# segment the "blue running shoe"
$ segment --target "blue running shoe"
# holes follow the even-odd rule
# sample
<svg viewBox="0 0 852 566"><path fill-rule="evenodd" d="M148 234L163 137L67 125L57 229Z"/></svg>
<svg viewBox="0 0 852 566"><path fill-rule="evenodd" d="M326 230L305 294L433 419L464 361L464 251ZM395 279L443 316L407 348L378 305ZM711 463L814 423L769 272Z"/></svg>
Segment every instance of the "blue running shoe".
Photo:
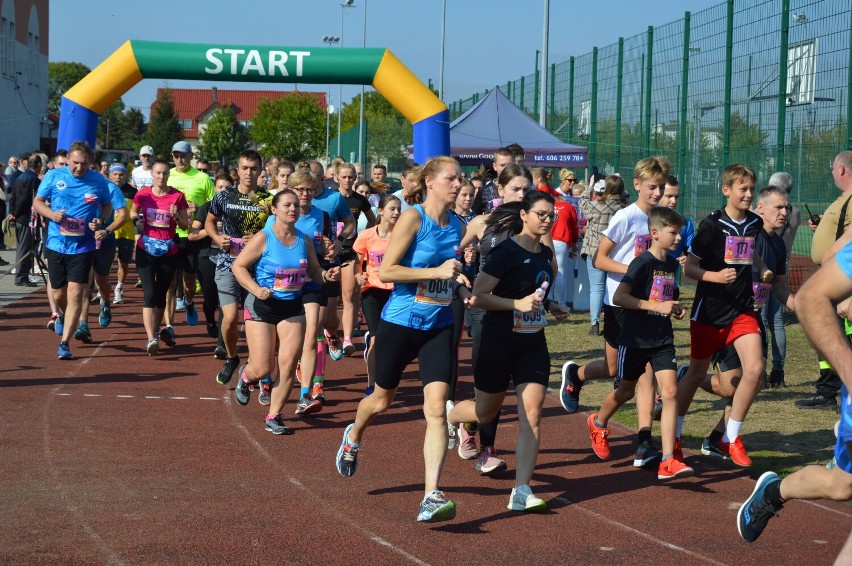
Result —
<svg viewBox="0 0 852 566"><path fill-rule="evenodd" d="M740 535L745 541L754 542L762 533L770 519L784 506L780 503L776 504L769 500L766 495L767 487L782 480L773 472L766 472L760 476L751 495L740 508L737 515L737 524Z"/></svg>
<svg viewBox="0 0 852 566"><path fill-rule="evenodd" d="M61 360L73 360L73 356L70 349L68 342L62 340L59 344L57 351L58 359Z"/></svg>
<svg viewBox="0 0 852 566"><path fill-rule="evenodd" d="M189 300L185 305L185 311L186 321L188 325L193 326L197 325L199 321L199 315L193 301Z"/></svg>
<svg viewBox="0 0 852 566"><path fill-rule="evenodd" d="M569 414L577 412L579 405L580 392L582 388L583 384L578 375L579 365L574 362L569 360L562 366L562 380L560 394L560 400L563 407Z"/></svg>
<svg viewBox="0 0 852 566"><path fill-rule="evenodd" d="M417 520L419 522L439 522L453 519L456 515L456 508L453 502L446 499L442 491L438 490L434 490L422 500Z"/></svg>
<svg viewBox="0 0 852 566"><path fill-rule="evenodd" d="M159 340L164 343L170 347L176 346L176 338L173 327L169 325L164 327L159 334Z"/></svg>
<svg viewBox="0 0 852 566"><path fill-rule="evenodd" d="M351 477L356 473L357 468L359 445L353 444L349 441L349 433L354 426L354 423L347 426L343 434L341 444L336 455L336 468L341 475L345 477Z"/></svg>
<svg viewBox="0 0 852 566"><path fill-rule="evenodd" d="M333 361L338 361L343 358L344 354L342 342L335 332L333 335L326 330L325 335L328 347L329 355Z"/></svg>
<svg viewBox="0 0 852 566"><path fill-rule="evenodd" d="M111 311L110 306L106 303L101 303L100 308L99 321L100 327L108 327L111 322Z"/></svg>
<svg viewBox="0 0 852 566"><path fill-rule="evenodd" d="M63 333L64 325L64 313L58 315L58 316L55 320L54 326L54 330L57 335L61 337Z"/></svg>
<svg viewBox="0 0 852 566"><path fill-rule="evenodd" d="M176 302L175 311L185 311L186 309L186 304L185 299L184 297L180 297L175 300L177 301Z"/></svg>
<svg viewBox="0 0 852 566"><path fill-rule="evenodd" d="M241 365L238 371L237 383L234 390L234 395L236 400L239 404L244 406L248 404L250 400L251 391L253 390L253 385L243 379L246 365Z"/></svg>
<svg viewBox="0 0 852 566"><path fill-rule="evenodd" d="M75 330L74 338L84 343L88 344L92 342L92 337L90 331L86 322L80 322L80 323L76 331Z"/></svg>

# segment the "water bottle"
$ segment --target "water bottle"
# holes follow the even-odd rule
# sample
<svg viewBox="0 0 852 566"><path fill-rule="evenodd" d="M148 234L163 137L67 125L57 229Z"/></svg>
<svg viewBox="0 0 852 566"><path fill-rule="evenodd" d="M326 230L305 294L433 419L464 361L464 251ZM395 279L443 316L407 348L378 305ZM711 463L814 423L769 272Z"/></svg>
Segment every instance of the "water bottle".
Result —
<svg viewBox="0 0 852 566"><path fill-rule="evenodd" d="M536 300L541 301L544 299L547 290L550 284L546 281L543 281L540 286L535 292Z"/></svg>

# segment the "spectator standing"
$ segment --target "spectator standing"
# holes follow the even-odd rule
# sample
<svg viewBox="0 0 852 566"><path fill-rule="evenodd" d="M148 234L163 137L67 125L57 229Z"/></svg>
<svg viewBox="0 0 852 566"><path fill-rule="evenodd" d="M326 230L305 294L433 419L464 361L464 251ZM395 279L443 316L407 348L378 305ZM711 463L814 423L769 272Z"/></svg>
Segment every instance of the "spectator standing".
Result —
<svg viewBox="0 0 852 566"><path fill-rule="evenodd" d="M41 157L37 154L26 154L27 169L17 179L13 191L13 197L10 201L9 220L14 221L17 238L15 286L34 287L38 285L29 281L29 277L33 264L34 243L32 231L29 226L31 209L40 181L37 171L41 169Z"/></svg>

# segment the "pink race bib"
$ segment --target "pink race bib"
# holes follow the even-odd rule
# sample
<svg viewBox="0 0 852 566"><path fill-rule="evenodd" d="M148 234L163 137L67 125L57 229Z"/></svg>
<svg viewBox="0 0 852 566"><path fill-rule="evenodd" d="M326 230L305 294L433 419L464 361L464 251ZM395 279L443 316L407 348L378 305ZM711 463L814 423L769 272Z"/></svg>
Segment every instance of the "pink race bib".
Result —
<svg viewBox="0 0 852 566"><path fill-rule="evenodd" d="M85 235L86 220L82 218L74 218L64 217L60 223L60 234L64 236L73 237L79 237Z"/></svg>
<svg viewBox="0 0 852 566"><path fill-rule="evenodd" d="M654 274L652 284L649 296L649 301L654 302L662 302L674 300L674 291L675 283L674 276L669 274Z"/></svg>
<svg viewBox="0 0 852 566"><path fill-rule="evenodd" d="M739 236L727 236L725 240L724 260L726 264L743 265L752 265L755 239L755 237Z"/></svg>
<svg viewBox="0 0 852 566"><path fill-rule="evenodd" d="M754 309L758 310L765 306L769 298L772 287L771 283L759 282L755 282L752 284L754 299Z"/></svg>
<svg viewBox="0 0 852 566"><path fill-rule="evenodd" d="M229 253L231 257L237 257L244 247L245 243L244 239L240 238L230 238L230 242Z"/></svg>
<svg viewBox="0 0 852 566"><path fill-rule="evenodd" d="M300 290L304 285L306 277L307 262L303 260L299 268L276 269L273 287L274 291L294 292Z"/></svg>
<svg viewBox="0 0 852 566"><path fill-rule="evenodd" d="M635 238L634 249L634 257L639 256L650 248L651 240L651 234L646 234L644 235L639 235Z"/></svg>
<svg viewBox="0 0 852 566"><path fill-rule="evenodd" d="M169 212L167 210L148 208L146 211L146 222L150 227L165 228L169 228L171 225L171 220Z"/></svg>
<svg viewBox="0 0 852 566"><path fill-rule="evenodd" d="M381 253L370 251L369 254L370 263L376 267L380 267L383 261L384 253Z"/></svg>

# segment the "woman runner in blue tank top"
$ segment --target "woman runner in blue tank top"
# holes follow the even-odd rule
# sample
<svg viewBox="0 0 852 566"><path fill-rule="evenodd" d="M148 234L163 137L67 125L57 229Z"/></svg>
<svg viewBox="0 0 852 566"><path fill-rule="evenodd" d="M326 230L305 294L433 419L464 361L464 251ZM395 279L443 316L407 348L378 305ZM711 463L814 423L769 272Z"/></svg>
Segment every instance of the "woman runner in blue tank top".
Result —
<svg viewBox="0 0 852 566"><path fill-rule="evenodd" d="M278 192L273 198L271 210L276 219L273 225L265 228L250 239L232 266L232 272L239 284L249 292L245 305L245 329L251 362L240 367L234 395L240 405L248 404L253 384L268 376L278 374L272 384L270 404L265 429L276 434L291 434L290 430L283 422L281 412L292 388L296 362L301 353L305 330L305 314L301 297L303 284L309 280L319 283L339 278L339 269L323 270L318 262L312 241L294 227L299 214L298 198L293 191L287 189ZM275 357L276 336L279 342L277 368ZM249 272L253 268L255 277Z"/></svg>
<svg viewBox="0 0 852 566"><path fill-rule="evenodd" d="M335 464L342 476L349 477L356 473L359 444L366 428L376 416L387 410L393 400L405 367L417 357L424 395L423 410L428 424L424 444L425 474L425 496L421 503L417 520L429 522L448 520L455 517L455 506L438 488L439 477L447 452L446 404L455 356L452 340L453 318L450 305L457 287L456 281L461 271L459 244L464 233L464 225L450 212L460 188L460 167L453 158L437 157L429 160L422 169L419 185L426 198L421 205L415 205L401 215L391 236L379 273L381 281L394 283L394 289L383 311L376 338L376 371L374 392L359 403L355 421L345 429Z"/></svg>

